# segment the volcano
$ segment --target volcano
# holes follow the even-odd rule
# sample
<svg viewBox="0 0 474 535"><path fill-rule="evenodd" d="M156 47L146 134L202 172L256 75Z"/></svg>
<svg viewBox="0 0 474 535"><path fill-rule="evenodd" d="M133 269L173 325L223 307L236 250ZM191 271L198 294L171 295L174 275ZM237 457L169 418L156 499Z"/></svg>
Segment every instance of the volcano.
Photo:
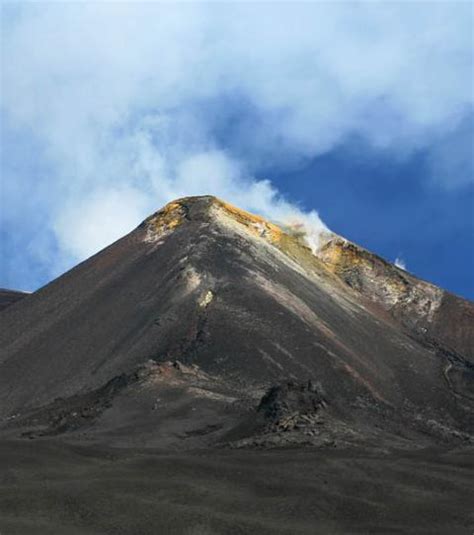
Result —
<svg viewBox="0 0 474 535"><path fill-rule="evenodd" d="M227 533L442 533L472 533L474 406L474 304L419 279L353 243L330 232L322 233L318 248L308 246L304 233L239 209L212 196L179 198L148 218L134 231L31 295L2 293L0 393L0 531L7 533L163 533L204 534Z"/></svg>

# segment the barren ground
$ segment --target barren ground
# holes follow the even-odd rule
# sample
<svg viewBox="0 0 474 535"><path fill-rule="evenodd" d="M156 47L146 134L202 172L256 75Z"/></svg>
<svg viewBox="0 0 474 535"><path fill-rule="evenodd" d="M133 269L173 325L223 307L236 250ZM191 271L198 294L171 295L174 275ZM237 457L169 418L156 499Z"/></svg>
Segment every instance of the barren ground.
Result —
<svg viewBox="0 0 474 535"><path fill-rule="evenodd" d="M70 445L48 439L31 441L4 441L0 443L0 532L4 535L148 534L199 535L228 534L324 534L355 533L472 534L474 527L473 501L474 495L473 448L448 451L433 450L385 452L304 448L260 451L254 450L205 450L175 454L146 450L103 449L80 445Z"/></svg>

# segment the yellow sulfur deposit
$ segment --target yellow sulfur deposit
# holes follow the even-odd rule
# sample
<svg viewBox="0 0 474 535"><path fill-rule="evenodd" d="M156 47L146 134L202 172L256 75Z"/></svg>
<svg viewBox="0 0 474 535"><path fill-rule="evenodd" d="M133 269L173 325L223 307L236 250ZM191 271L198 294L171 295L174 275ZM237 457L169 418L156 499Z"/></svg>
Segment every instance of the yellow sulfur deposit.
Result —
<svg viewBox="0 0 474 535"><path fill-rule="evenodd" d="M318 256L324 263L329 270L336 274L348 268L352 268L357 265L364 263L364 257L362 249L354 246L354 245L342 239L332 240L322 247L318 254Z"/></svg>
<svg viewBox="0 0 474 535"><path fill-rule="evenodd" d="M149 242L158 242L182 224L188 218L205 218L228 225L236 229L238 228L255 237L260 238L275 246L286 255L310 271L324 269L323 265L304 241L304 233L294 228L278 226L262 217L236 207L213 196L204 196L202 197L187 197L170 202L165 207L145 221L146 235L145 240ZM198 211L192 211L198 206Z"/></svg>
<svg viewBox="0 0 474 535"><path fill-rule="evenodd" d="M180 200L169 203L157 213L152 216L145 222L147 231L146 241L154 241L167 234L176 228L184 221L186 213L185 208Z"/></svg>
<svg viewBox="0 0 474 535"><path fill-rule="evenodd" d="M216 198L215 201L216 206L226 211L236 221L247 227L247 229L255 235L264 237L268 239L272 242L276 242L281 239L283 232L281 228L274 224L269 222L262 217L255 215Z"/></svg>

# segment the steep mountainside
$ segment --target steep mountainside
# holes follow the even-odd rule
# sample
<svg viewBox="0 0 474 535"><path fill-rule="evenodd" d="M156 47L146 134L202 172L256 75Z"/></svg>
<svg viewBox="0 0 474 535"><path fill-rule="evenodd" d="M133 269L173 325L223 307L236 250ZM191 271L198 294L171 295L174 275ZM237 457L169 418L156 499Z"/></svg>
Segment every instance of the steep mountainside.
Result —
<svg viewBox="0 0 474 535"><path fill-rule="evenodd" d="M177 396L181 401L167 403L174 410L182 406L186 432L214 441L247 441L255 435L273 436L270 431L286 429L280 420L289 419L288 429L304 428L299 416L307 416L307 426L334 436L367 437L380 429L407 437L420 433L444 440L468 440L473 428L472 410L473 344L472 321L473 305L416 278L337 236L330 236L315 255L298 235L209 196L173 201L125 237L2 314L0 372L0 414L9 429L24 426L30 436L81 431L101 435L106 430L107 440L124 442L117 428L134 429L133 437L143 443L182 442L164 429L178 422L153 409L156 397ZM257 406L268 388L280 386L291 399L273 427L264 422ZM299 405L290 392L302 392L310 380L315 398L326 400L311 411ZM203 419L188 414L192 403L202 404ZM326 426L317 426L315 414L330 411ZM159 419L160 431L154 429Z"/></svg>
<svg viewBox="0 0 474 535"><path fill-rule="evenodd" d="M471 303L424 281L419 280L405 271L389 263L377 256L340 237L335 237L326 241L317 256L325 263L327 267L349 286L373 302L390 312L391 316L423 342L440 347L446 351L463 356L474 364L474 307Z"/></svg>

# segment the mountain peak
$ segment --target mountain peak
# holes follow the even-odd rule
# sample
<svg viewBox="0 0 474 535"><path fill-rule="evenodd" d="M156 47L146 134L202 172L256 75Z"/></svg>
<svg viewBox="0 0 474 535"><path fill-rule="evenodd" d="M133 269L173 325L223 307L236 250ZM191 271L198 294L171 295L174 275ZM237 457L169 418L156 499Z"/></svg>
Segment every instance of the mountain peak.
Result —
<svg viewBox="0 0 474 535"><path fill-rule="evenodd" d="M279 226L258 215L253 214L211 195L193 196L180 198L170 202L143 222L141 226L146 229L146 241L159 241L188 220L203 221L218 221L225 224L237 224L251 234L262 237L273 243L278 242L284 233L283 229Z"/></svg>
<svg viewBox="0 0 474 535"><path fill-rule="evenodd" d="M357 436L367 439L380 433L379 428L394 436L405 429L417 436L434 435L433 440L457 440L472 430L470 384L474 359L472 325L474 306L417 279L380 258L334 234L324 236L317 251L305 243L304 233L267 220L212 196L177 198L144 221L137 229L35 293L2 312L0 372L0 432L34 437L87 434L93 440L172 447L230 442L237 445L310 443L314 445L330 440L343 444ZM258 402L272 384L269 396ZM429 418L420 417L428 407Z"/></svg>

